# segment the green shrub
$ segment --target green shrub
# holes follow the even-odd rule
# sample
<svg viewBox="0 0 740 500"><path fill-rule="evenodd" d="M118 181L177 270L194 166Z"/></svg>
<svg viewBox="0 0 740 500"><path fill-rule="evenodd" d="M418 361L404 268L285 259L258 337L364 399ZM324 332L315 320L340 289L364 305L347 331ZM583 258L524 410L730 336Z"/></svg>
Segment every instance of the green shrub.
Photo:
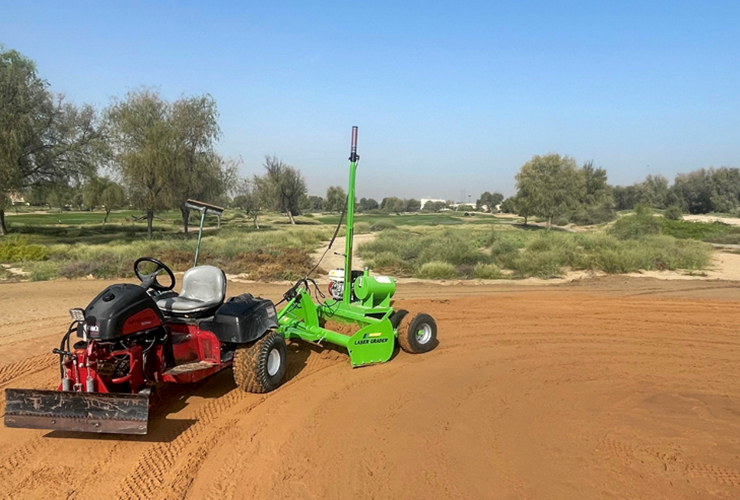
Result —
<svg viewBox="0 0 740 500"><path fill-rule="evenodd" d="M476 233L475 238L475 244L480 247L489 248L497 241L500 239L500 232L492 228L491 230L483 232Z"/></svg>
<svg viewBox="0 0 740 500"><path fill-rule="evenodd" d="M479 250L471 239L459 232L447 229L440 235L432 235L423 238L419 255L419 262L423 263L437 261L447 262L453 265L474 265L480 262L488 260L486 256Z"/></svg>
<svg viewBox="0 0 740 500"><path fill-rule="evenodd" d="M682 220L682 210L677 206L674 205L669 207L665 210L663 214L665 219L672 220Z"/></svg>
<svg viewBox="0 0 740 500"><path fill-rule="evenodd" d="M46 260L48 254L47 250L42 246L33 244L29 244L25 238L17 236L8 236L4 242L0 243L0 262L25 262Z"/></svg>
<svg viewBox="0 0 740 500"><path fill-rule="evenodd" d="M30 272L29 276L32 281L44 281L57 278L59 275L59 264L55 262L47 261L35 262L31 264L29 271Z"/></svg>
<svg viewBox="0 0 740 500"><path fill-rule="evenodd" d="M446 262L435 261L431 261L423 264L416 274L416 277L426 279L452 279L458 277L457 269L452 265Z"/></svg>
<svg viewBox="0 0 740 500"><path fill-rule="evenodd" d="M367 262L373 264L372 268L386 268L395 266L399 265L401 261L397 255L393 253L389 252L383 252L376 255L372 260Z"/></svg>
<svg viewBox="0 0 740 500"><path fill-rule="evenodd" d="M592 225L601 224L612 221L616 218L616 214L611 203L605 203L601 205L584 207L571 214L569 218L571 222L577 225Z"/></svg>
<svg viewBox="0 0 740 500"><path fill-rule="evenodd" d="M667 236L654 236L638 240L631 240L622 242L616 247L603 249L595 255L595 262L598 269L608 273L623 273L636 272L642 270L672 270L681 269L694 270L701 269L707 266L711 258L712 249L708 245L688 240L680 240Z"/></svg>
<svg viewBox="0 0 740 500"><path fill-rule="evenodd" d="M516 258L510 264L516 275L520 277L528 277L551 278L563 275L562 262L562 257L557 251L549 250L544 251L523 252Z"/></svg>
<svg viewBox="0 0 740 500"><path fill-rule="evenodd" d="M490 247L491 256L495 263L504 268L511 268L511 262L518 257L520 250L525 247L528 234L523 232L518 231L514 232L512 231L501 235Z"/></svg>
<svg viewBox="0 0 740 500"><path fill-rule="evenodd" d="M722 242L715 240L720 240L727 235L734 234L740 234L740 229L718 221L709 223L683 220L675 220L664 217L660 222L661 233L681 239L692 239L709 241L714 242Z"/></svg>
<svg viewBox="0 0 740 500"><path fill-rule="evenodd" d="M405 277L413 275L415 268L413 264L400 258L397 254L390 252L383 252L378 254L377 254L371 259L366 259L364 264L375 271L376 271L400 277Z"/></svg>
<svg viewBox="0 0 740 500"><path fill-rule="evenodd" d="M660 222L653 215L649 208L642 206L637 206L635 215L630 215L619 218L608 231L620 240L635 239L647 236L656 235L660 233Z"/></svg>
<svg viewBox="0 0 740 500"><path fill-rule="evenodd" d="M371 232L371 227L369 223L365 222L358 222L354 223L354 234L366 234Z"/></svg>
<svg viewBox="0 0 740 500"><path fill-rule="evenodd" d="M555 225L558 226L563 227L561 226L566 226L569 222L568 218L564 217L560 217L555 221Z"/></svg>
<svg viewBox="0 0 740 500"><path fill-rule="evenodd" d="M503 277L500 268L494 264L484 264L478 263L475 267L473 271L473 276L478 279L499 279Z"/></svg>
<svg viewBox="0 0 740 500"><path fill-rule="evenodd" d="M705 238L702 240L710 243L727 244L740 244L740 232L734 233L718 235Z"/></svg>

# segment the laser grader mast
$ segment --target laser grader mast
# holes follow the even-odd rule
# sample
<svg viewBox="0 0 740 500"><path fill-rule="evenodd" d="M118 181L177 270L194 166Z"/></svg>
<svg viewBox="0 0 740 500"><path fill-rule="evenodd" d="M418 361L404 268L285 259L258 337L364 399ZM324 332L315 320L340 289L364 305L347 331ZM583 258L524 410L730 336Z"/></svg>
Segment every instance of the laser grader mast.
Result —
<svg viewBox="0 0 740 500"><path fill-rule="evenodd" d="M354 217L355 183L357 163L359 159L357 152L358 126L353 126L351 144L349 180L346 211L347 215L345 247L344 286L343 291L351 291L352 281L353 230ZM349 305L352 293L344 293L343 298L343 303Z"/></svg>

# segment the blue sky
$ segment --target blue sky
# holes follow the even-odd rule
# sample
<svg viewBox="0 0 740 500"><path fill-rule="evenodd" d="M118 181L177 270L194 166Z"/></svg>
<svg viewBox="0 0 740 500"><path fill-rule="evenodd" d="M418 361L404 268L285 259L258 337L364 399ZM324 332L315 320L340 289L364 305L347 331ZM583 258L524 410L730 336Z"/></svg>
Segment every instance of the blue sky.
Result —
<svg viewBox="0 0 740 500"><path fill-rule="evenodd" d="M350 126L360 126L358 196L436 197L459 200L463 191L474 199L484 190L514 194L514 174L534 155L557 151L606 168L613 184L629 184L659 172L672 180L676 173L712 166L740 166L740 1L683 1L341 2L196 2L0 1L0 42L37 61L40 74L74 101L104 107L110 100L142 85L157 87L166 98L209 92L218 101L223 135L218 148L224 156L241 156L243 175L259 174L264 154L273 154L302 170L312 194L324 194L329 185L346 185Z"/></svg>

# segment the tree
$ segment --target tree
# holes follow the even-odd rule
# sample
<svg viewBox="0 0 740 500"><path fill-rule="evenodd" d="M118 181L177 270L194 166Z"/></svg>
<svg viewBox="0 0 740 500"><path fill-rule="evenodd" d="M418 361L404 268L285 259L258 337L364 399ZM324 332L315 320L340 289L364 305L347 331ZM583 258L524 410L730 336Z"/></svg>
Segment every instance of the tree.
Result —
<svg viewBox="0 0 740 500"><path fill-rule="evenodd" d="M516 176L518 193L516 206L525 220L531 215L538 215L546 218L550 227L554 217L561 214L570 209L576 208L584 192L583 178L576 166L575 160L567 156L561 156L557 154L549 154L544 156L534 156L529 162L524 165Z"/></svg>
<svg viewBox="0 0 740 500"><path fill-rule="evenodd" d="M172 207L172 197L169 190L173 179L179 173L174 147L174 132L168 118L172 107L156 93L148 88L129 92L124 100L116 101L107 108L106 113L107 130L113 156L113 164L127 188L132 204L146 213L148 239L152 237L152 228L154 211Z"/></svg>
<svg viewBox="0 0 740 500"><path fill-rule="evenodd" d="M524 223L525 227L528 223L528 220L530 216L534 215L531 198L524 196L521 197L517 194L514 198L514 205L516 208L516 212L519 216L524 218Z"/></svg>
<svg viewBox="0 0 740 500"><path fill-rule="evenodd" d="M476 202L476 210L482 211L484 206L487 207L486 211L490 213L496 211L496 207L505 199L502 194L497 192L491 193L486 190Z"/></svg>
<svg viewBox="0 0 740 500"><path fill-rule="evenodd" d="M264 205L277 211L288 215L291 224L295 224L294 215L299 215L301 197L306 195L306 183L298 170L285 164L274 156L266 156L264 166L266 172L264 176L254 178Z"/></svg>
<svg viewBox="0 0 740 500"><path fill-rule="evenodd" d="M236 195L231 205L245 211L248 217L252 218L255 229L259 229L258 218L262 208L262 201L259 193L257 190L257 185L253 180L243 179L237 183Z"/></svg>
<svg viewBox="0 0 740 500"><path fill-rule="evenodd" d="M642 188L639 185L635 184L631 186L614 186L611 190L613 197L616 210L631 210L641 199Z"/></svg>
<svg viewBox="0 0 740 500"><path fill-rule="evenodd" d="M326 200L323 207L325 211L332 212L341 212L344 208L346 202L347 196L342 188L338 186L332 186L327 189Z"/></svg>
<svg viewBox="0 0 740 500"><path fill-rule="evenodd" d="M740 169L736 168L721 167L717 169L709 169L710 177L709 179L711 195L710 199L713 212L729 212L737 208L740 203Z"/></svg>
<svg viewBox="0 0 740 500"><path fill-rule="evenodd" d="M641 202L646 204L654 208L665 208L667 205L667 199L669 192L669 182L663 175L648 175L642 185L642 189Z"/></svg>
<svg viewBox="0 0 740 500"><path fill-rule="evenodd" d="M311 201L308 195L304 193L304 194L300 195L298 205L299 209L299 213L304 213L311 210L312 206Z"/></svg>
<svg viewBox="0 0 740 500"><path fill-rule="evenodd" d="M46 183L40 183L30 186L25 192L25 200L32 206L40 206L48 204L48 199L52 186Z"/></svg>
<svg viewBox="0 0 740 500"><path fill-rule="evenodd" d="M400 213L404 211L407 204L402 200L396 197L386 197L381 201L380 208L383 211L387 213Z"/></svg>
<svg viewBox="0 0 740 500"><path fill-rule="evenodd" d="M318 196L312 196L314 195L310 196L309 195L309 199L312 211L321 211L323 208L324 203L324 199L322 197Z"/></svg>
<svg viewBox="0 0 740 500"><path fill-rule="evenodd" d="M610 187L607 182L607 173L605 169L601 168L595 168L592 161L585 162L581 169L581 173L584 181L584 188L582 200L580 200L583 205L588 206L601 205L613 202Z"/></svg>
<svg viewBox="0 0 740 500"><path fill-rule="evenodd" d="M376 210L379 208L379 203L375 200L371 198L367 199L365 198L361 198L359 204L363 211Z"/></svg>
<svg viewBox="0 0 740 500"><path fill-rule="evenodd" d="M4 215L9 202L9 193L21 191L35 184L68 184L73 180L78 181L94 172L101 142L94 109L89 106L76 107L59 95L53 95L48 89L48 84L38 76L35 63L14 50L6 50L0 45L0 235L7 234Z"/></svg>
<svg viewBox="0 0 740 500"><path fill-rule="evenodd" d="M421 208L421 203L419 200L413 199L407 199L409 200L405 200L406 205L405 207L405 211L408 212L419 212Z"/></svg>
<svg viewBox="0 0 740 500"><path fill-rule="evenodd" d="M92 210L96 207L102 206L105 212L105 216L102 223L104 227L112 210L120 209L124 206L125 200L124 192L121 186L113 181L106 177L99 178L91 178L83 188L82 193L84 204Z"/></svg>
<svg viewBox="0 0 740 500"><path fill-rule="evenodd" d="M444 202L443 202L427 201L422 208L423 211L431 212L435 212L435 213L439 212L448 205Z"/></svg>
<svg viewBox="0 0 740 500"><path fill-rule="evenodd" d="M171 125L173 133L174 175L169 186L173 206L178 207L181 212L184 234L188 236L190 210L184 205L188 198L215 204L227 190L228 185L233 184L236 174L236 160L225 164L215 150L215 144L221 133L218 121L218 113L216 103L212 96L206 94L201 96L183 97L173 103L166 119Z"/></svg>
<svg viewBox="0 0 740 500"><path fill-rule="evenodd" d="M73 197L73 193L71 187L65 183L59 183L53 186L48 193L47 202L50 207L58 207L61 214L64 210L64 208L71 204Z"/></svg>
<svg viewBox="0 0 740 500"><path fill-rule="evenodd" d="M509 197L502 201L501 204L500 208L501 212L506 213L515 213L516 211L515 202L514 197Z"/></svg>

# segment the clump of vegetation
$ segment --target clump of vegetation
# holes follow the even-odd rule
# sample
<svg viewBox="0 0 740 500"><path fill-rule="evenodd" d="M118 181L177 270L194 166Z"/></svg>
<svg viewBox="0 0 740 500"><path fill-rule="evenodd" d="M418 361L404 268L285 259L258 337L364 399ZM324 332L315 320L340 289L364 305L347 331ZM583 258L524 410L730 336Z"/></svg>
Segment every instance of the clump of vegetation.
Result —
<svg viewBox="0 0 740 500"><path fill-rule="evenodd" d="M499 279L503 277L503 275L499 267L494 264L487 264L479 263L474 267L473 272L473 276L478 279Z"/></svg>
<svg viewBox="0 0 740 500"><path fill-rule="evenodd" d="M366 222L357 222L355 223L354 224L354 234L366 234L372 232L370 224Z"/></svg>
<svg viewBox="0 0 740 500"><path fill-rule="evenodd" d="M730 234L740 234L740 229L718 221L710 223L679 220L673 220L665 218L660 221L660 229L662 234L669 235L681 239L691 239L715 242L714 240Z"/></svg>
<svg viewBox="0 0 740 500"><path fill-rule="evenodd" d="M519 230L477 231L447 228L419 233L408 231L384 232L374 241L360 246L359 253L371 268L398 276L431 276L433 270L437 277L451 277L454 268L456 277L471 276L482 279L494 279L502 277L502 269L510 270L516 278L530 277L549 278L563 275L567 270L595 270L610 273L620 273L649 270L701 269L709 263L712 248L699 242L652 234L639 237L626 237L621 239L611 234L581 234L547 231L523 231ZM630 226L629 235L643 231ZM443 269L439 263L448 263Z"/></svg>
<svg viewBox="0 0 740 500"><path fill-rule="evenodd" d="M196 240L173 236L152 240L114 240L104 244L75 243L71 244L31 245L26 243L24 238L13 236L0 243L0 261L24 263L23 268L33 274L32 279L75 278L90 276L97 278L133 277L133 262L141 256L151 256L159 259L176 271L184 271L191 267L194 259ZM223 268L228 272L254 274L254 279L294 279L306 273L312 267L310 255L321 243L329 239L333 233L333 228L327 226L309 227L299 226L291 229L254 231L245 233L241 230L223 230L203 238L202 249L199 259L200 264L212 264ZM247 256L263 264L259 270L249 264ZM48 266L30 265L41 260L51 262ZM266 262L262 255L270 255L275 261Z"/></svg>
<svg viewBox="0 0 740 500"><path fill-rule="evenodd" d="M50 261L42 261L38 262L33 262L30 267L29 274L31 281L44 281L57 278L59 275L59 263Z"/></svg>
<svg viewBox="0 0 740 500"><path fill-rule="evenodd" d="M635 214L626 216L620 218L613 224L609 230L610 234L621 240L634 239L643 237L656 235L660 233L660 222L654 217L650 208L645 205L638 205L635 210Z"/></svg>
<svg viewBox="0 0 740 500"><path fill-rule="evenodd" d="M390 223L384 222L377 222L371 226L371 231L375 232L398 229L395 225L394 225Z"/></svg>
<svg viewBox="0 0 740 500"><path fill-rule="evenodd" d="M569 221L579 226L592 225L596 225L606 223L612 221L616 218L616 213L614 210L611 201L600 205L584 206L577 210L569 216Z"/></svg>
<svg viewBox="0 0 740 500"><path fill-rule="evenodd" d="M266 251L262 250L240 253L231 260L220 265L226 273L241 274L246 274L249 279L262 281L283 280L294 280L307 274L313 267L313 262L310 255L305 251L298 249L283 248Z"/></svg>
<svg viewBox="0 0 740 500"><path fill-rule="evenodd" d="M423 264L415 276L419 278L428 279L453 279L458 277L458 271L452 264L445 262L435 261L431 261Z"/></svg>
<svg viewBox="0 0 740 500"><path fill-rule="evenodd" d="M670 220L682 220L682 211L680 207L676 205L672 205L664 210L663 216L664 214L665 219Z"/></svg>
<svg viewBox="0 0 740 500"><path fill-rule="evenodd" d="M382 272L402 271L407 276L413 273L426 263L438 261L447 263L453 266L474 265L488 260L487 256L480 251L473 239L467 237L464 232L447 228L426 234L422 234L399 230L382 232L374 241L361 245L358 250L359 255L363 258L370 267Z"/></svg>
<svg viewBox="0 0 740 500"><path fill-rule="evenodd" d="M42 246L33 244L29 244L26 238L15 236L10 236L0 243L0 262L11 263L37 261L45 260L48 254L47 250Z"/></svg>

